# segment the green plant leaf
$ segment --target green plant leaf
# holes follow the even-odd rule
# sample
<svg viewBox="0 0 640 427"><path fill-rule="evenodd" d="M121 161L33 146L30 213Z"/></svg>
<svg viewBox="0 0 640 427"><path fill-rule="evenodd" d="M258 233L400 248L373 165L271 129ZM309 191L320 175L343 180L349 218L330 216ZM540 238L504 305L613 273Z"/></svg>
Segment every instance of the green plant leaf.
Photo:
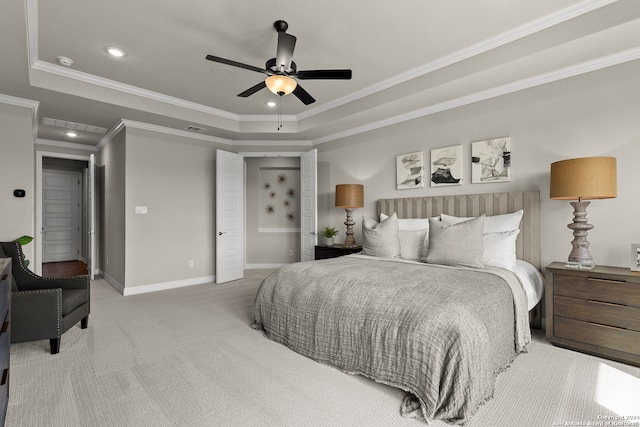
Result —
<svg viewBox="0 0 640 427"><path fill-rule="evenodd" d="M24 235L14 240L14 241L19 243L23 246L28 244L33 241L33 237L26 235Z"/></svg>

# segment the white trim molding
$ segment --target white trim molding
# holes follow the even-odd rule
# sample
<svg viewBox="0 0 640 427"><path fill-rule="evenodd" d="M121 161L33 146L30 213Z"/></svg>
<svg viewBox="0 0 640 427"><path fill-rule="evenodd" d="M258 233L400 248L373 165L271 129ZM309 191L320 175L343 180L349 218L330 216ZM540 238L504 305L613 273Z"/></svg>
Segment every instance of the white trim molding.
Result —
<svg viewBox="0 0 640 427"><path fill-rule="evenodd" d="M205 276L194 278L175 281L152 284L138 286L128 287L125 286L122 294L125 296L140 294L178 288L203 284L211 284L215 283L215 275Z"/></svg>

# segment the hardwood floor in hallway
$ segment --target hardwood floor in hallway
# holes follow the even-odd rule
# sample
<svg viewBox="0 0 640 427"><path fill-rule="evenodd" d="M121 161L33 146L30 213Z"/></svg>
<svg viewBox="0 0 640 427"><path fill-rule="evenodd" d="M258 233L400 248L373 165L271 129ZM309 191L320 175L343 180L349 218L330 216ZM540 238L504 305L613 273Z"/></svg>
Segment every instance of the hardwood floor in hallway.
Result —
<svg viewBox="0 0 640 427"><path fill-rule="evenodd" d="M81 261L65 261L67 262L62 262L42 263L42 277L67 277L71 276L84 275L88 274L87 264Z"/></svg>

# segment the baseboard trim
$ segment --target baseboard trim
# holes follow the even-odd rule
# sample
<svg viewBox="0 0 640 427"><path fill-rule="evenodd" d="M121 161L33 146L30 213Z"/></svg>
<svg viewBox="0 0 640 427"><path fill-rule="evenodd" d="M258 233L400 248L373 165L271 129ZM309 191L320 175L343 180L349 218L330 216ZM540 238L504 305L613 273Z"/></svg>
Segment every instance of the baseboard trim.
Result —
<svg viewBox="0 0 640 427"><path fill-rule="evenodd" d="M121 294L125 296L147 293L196 285L215 282L215 275L211 276L204 276L190 279L168 282L145 285L133 287L126 287L120 283L108 274L100 270L97 272L114 288Z"/></svg>
<svg viewBox="0 0 640 427"><path fill-rule="evenodd" d="M124 287L123 295L127 296L146 293L166 290L190 286L215 282L215 276L204 276L196 278L167 282L145 285L130 287Z"/></svg>
<svg viewBox="0 0 640 427"><path fill-rule="evenodd" d="M246 267L247 270L258 269L276 269L288 264L289 263L280 263L276 264L247 264Z"/></svg>
<svg viewBox="0 0 640 427"><path fill-rule="evenodd" d="M107 282L121 294L125 293L124 292L125 287L111 276L105 272L101 270L99 270L99 275L103 277Z"/></svg>

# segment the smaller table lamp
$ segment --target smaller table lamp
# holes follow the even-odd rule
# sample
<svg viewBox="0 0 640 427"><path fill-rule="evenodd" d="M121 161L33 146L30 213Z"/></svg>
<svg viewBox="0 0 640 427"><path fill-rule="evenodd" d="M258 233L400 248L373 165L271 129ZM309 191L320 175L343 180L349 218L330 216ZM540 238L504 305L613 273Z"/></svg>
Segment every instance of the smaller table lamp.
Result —
<svg viewBox="0 0 640 427"><path fill-rule="evenodd" d="M344 247L353 247L357 246L355 241L353 229L354 222L352 215L354 208L360 208L364 206L364 194L363 185L357 184L341 184L336 186L335 207L344 208L346 212L346 220L344 223L346 226L346 236L344 244Z"/></svg>
<svg viewBox="0 0 640 427"><path fill-rule="evenodd" d="M574 239L571 243L573 247L568 259L567 267L582 269L593 269L595 265L588 248L589 244L587 238L588 230L595 227L587 222L586 209L590 202L586 200L595 199L615 198L617 194L617 176L616 157L588 157L559 161L551 164L550 181L550 198L557 200L578 200L570 203L574 209L574 221L566 226L573 230Z"/></svg>

